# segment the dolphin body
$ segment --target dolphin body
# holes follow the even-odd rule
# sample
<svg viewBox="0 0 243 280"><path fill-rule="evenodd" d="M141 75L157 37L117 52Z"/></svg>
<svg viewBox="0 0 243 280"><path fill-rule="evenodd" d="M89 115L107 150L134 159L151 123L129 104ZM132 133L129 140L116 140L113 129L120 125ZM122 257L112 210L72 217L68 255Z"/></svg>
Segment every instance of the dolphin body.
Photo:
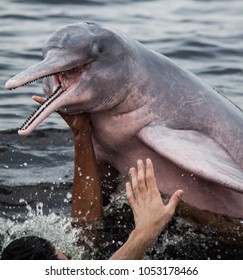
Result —
<svg viewBox="0 0 243 280"><path fill-rule="evenodd" d="M43 48L44 60L10 79L6 84L7 89L17 88L40 78L44 78L43 86L47 99L29 118L19 131L19 135L28 135L46 118L57 109L70 114L89 112L93 129L93 139L97 160L108 163L122 174L127 174L129 167L134 166L138 158L144 159L148 157L153 161L160 191L169 196L177 189L184 189L184 201L189 207L238 219L243 219L243 114L241 110L191 73L179 67L166 57L146 47L119 31L104 27L94 22L87 22L69 25L54 32L45 43Z"/></svg>

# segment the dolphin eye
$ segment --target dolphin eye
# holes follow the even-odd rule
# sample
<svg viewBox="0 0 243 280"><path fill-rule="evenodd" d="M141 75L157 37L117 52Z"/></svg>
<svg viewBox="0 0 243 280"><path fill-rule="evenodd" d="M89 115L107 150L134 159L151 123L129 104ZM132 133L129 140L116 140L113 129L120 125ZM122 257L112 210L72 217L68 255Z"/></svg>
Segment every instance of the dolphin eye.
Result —
<svg viewBox="0 0 243 280"><path fill-rule="evenodd" d="M98 52L101 53L106 52L109 48L109 43L107 39L105 38L103 38L99 41L98 46Z"/></svg>
<svg viewBox="0 0 243 280"><path fill-rule="evenodd" d="M104 51L103 47L101 46L98 48L98 52L101 53Z"/></svg>
<svg viewBox="0 0 243 280"><path fill-rule="evenodd" d="M100 53L100 45L99 47L97 43L96 42L93 46L93 53L97 54Z"/></svg>

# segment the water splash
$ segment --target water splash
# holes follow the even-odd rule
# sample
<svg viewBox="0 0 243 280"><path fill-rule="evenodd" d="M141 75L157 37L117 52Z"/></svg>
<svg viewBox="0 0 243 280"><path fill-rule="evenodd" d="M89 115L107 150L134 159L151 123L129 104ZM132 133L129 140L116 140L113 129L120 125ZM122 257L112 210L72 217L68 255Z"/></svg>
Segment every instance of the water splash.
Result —
<svg viewBox="0 0 243 280"><path fill-rule="evenodd" d="M18 212L14 211L10 219L5 213L0 219L0 250L13 240L20 237L28 235L36 235L48 239L57 247L67 255L70 255L74 259L108 259L127 239L134 226L133 215L127 201L123 180L116 191L109 196L109 202L104 208L104 218L102 222L87 225L80 228L76 228L72 226L72 220L69 216L70 210L65 212L61 210L66 205L70 205L71 196L70 189L64 189L60 194L61 188L47 189L45 193L49 198L50 195L52 204L49 206L43 196L40 196L40 187L38 190L38 197L41 201L34 202L26 196L22 196L17 200L15 192L15 202L21 204L25 214L25 219L19 219ZM205 227L200 227L190 224L185 220L179 216L175 215L172 220L166 228L161 234L150 250L146 252L144 259L219 259L242 259L243 244L239 242L234 244L221 241L218 234ZM58 197L62 194L57 204L53 199L55 193ZM33 191L35 193L36 189L28 188L28 192ZM10 211L7 207L5 211ZM47 207L49 211L44 211Z"/></svg>
<svg viewBox="0 0 243 280"><path fill-rule="evenodd" d="M6 246L15 239L23 236L34 235L44 238L50 241L53 245L57 247L67 255L71 256L73 260L74 259L82 259L86 258L87 252L85 251L87 246L88 245L84 243L89 243L89 247L91 246L90 241L84 234L84 228L74 228L72 225L72 219L68 217L61 213L59 214L52 213L48 215L43 215L43 203L40 202L36 204L36 209L33 209L30 205L26 203L26 208L28 211L28 219L21 223L19 221L15 220L0 218L0 249ZM78 244L82 238L84 244L80 247Z"/></svg>

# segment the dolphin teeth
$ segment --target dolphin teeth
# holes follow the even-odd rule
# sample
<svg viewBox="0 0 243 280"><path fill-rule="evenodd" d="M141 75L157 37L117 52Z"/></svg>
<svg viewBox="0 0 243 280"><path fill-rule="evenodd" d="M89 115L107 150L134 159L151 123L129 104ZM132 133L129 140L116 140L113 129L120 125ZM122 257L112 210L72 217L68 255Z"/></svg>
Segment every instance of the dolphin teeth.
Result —
<svg viewBox="0 0 243 280"><path fill-rule="evenodd" d="M66 90L62 88L61 83L56 89L45 101L42 105L38 106L35 110L26 120L21 127L20 130L26 130L40 114L56 99Z"/></svg>

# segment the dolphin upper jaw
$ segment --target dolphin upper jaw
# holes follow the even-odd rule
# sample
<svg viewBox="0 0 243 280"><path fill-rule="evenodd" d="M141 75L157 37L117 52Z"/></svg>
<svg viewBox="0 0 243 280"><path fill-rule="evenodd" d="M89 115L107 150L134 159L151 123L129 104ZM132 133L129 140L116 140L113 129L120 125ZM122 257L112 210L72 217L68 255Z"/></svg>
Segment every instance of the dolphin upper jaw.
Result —
<svg viewBox="0 0 243 280"><path fill-rule="evenodd" d="M59 71L54 73L55 68L54 70L50 69L50 68L44 72L43 69L43 62L46 67L46 59L40 63L26 70L15 76L6 82L5 87L8 89L12 89L26 85L40 79L47 78L52 79L52 86L49 85L48 90L44 91L48 97L43 104L36 109L26 120L17 133L22 136L26 136L30 134L39 124L53 112L59 109L63 106L71 105L75 103L77 96L75 93L75 89L82 83L82 77L90 67L90 63L80 66L66 70L61 68ZM74 93L72 98L72 93ZM37 69L40 68L40 71Z"/></svg>

